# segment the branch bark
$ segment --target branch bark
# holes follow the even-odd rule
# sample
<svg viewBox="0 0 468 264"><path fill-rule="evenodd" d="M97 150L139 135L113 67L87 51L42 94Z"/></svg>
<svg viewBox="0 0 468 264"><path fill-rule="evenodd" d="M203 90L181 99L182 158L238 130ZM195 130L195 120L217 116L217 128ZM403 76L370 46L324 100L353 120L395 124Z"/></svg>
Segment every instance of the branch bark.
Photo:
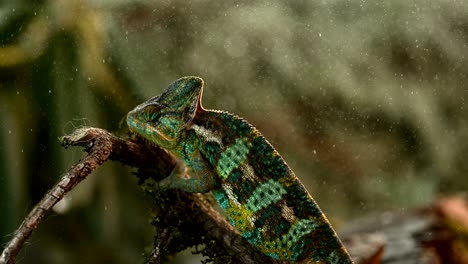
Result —
<svg viewBox="0 0 468 264"><path fill-rule="evenodd" d="M15 259L23 245L40 223L43 218L52 207L63 198L65 194L71 190L80 182L107 160L112 149L112 144L109 138L109 133L102 130L98 130L90 129L91 130L79 129L65 141L75 145L83 145L89 150L89 154L84 158L79 161L64 174L59 182L52 187L32 210L24 220L4 249L0 257L0 264L6 263L11 264L15 263Z"/></svg>

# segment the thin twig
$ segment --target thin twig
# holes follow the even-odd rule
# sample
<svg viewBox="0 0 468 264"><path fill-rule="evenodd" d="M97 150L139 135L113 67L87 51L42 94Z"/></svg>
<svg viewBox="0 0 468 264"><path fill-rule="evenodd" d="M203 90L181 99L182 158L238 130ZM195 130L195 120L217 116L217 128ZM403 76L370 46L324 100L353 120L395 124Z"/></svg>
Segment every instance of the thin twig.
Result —
<svg viewBox="0 0 468 264"><path fill-rule="evenodd" d="M63 198L65 194L71 190L104 162L108 159L112 147L111 143L106 136L102 137L94 137L94 141L86 141L85 137L89 137L89 132L82 129L74 132L70 137L76 145L80 145L80 142L86 142L89 154L73 166L64 174L59 182L50 190L46 194L32 210L22 223L4 249L0 257L0 264L13 264L17 255L25 242L36 228L47 213L53 206Z"/></svg>

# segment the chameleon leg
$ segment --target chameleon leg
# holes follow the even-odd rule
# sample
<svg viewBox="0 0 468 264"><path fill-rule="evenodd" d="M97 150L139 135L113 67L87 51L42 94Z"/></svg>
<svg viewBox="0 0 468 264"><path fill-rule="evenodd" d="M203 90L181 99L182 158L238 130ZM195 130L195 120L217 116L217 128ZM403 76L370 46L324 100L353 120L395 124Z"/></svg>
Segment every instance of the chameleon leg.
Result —
<svg viewBox="0 0 468 264"><path fill-rule="evenodd" d="M215 178L212 172L208 170L192 170L191 177L189 178L183 178L187 172L184 162L179 161L169 176L165 178L159 182L159 187L163 189L175 189L182 190L186 192L197 193L205 193L213 189L216 184Z"/></svg>

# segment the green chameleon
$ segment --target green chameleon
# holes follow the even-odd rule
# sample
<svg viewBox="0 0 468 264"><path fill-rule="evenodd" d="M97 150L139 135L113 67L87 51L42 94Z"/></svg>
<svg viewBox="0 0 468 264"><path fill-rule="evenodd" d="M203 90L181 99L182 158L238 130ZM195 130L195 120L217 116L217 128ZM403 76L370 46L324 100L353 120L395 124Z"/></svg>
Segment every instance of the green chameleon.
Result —
<svg viewBox="0 0 468 264"><path fill-rule="evenodd" d="M176 168L170 175L159 182L159 187L163 189L173 188L189 192L203 193L211 191L221 207L226 213L229 221L241 234L249 242L265 254L275 259L305 263L353 263L330 224L313 199L279 154L261 134L258 130L241 118L226 112L204 109L201 104L203 81L200 77L184 77L175 81L160 95L151 98L128 113L127 122L130 130L151 143L166 149L181 159L191 170L191 178L180 178L181 170Z"/></svg>

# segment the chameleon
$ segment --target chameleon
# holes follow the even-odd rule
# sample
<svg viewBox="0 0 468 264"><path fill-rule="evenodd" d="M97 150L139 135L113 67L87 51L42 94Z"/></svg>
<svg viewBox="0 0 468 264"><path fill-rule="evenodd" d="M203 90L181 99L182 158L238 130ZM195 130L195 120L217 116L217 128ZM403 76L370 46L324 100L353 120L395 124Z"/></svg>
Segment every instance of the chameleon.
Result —
<svg viewBox="0 0 468 264"><path fill-rule="evenodd" d="M274 259L299 263L353 263L348 253L320 208L281 156L256 128L240 117L223 111L204 109L201 103L204 82L200 77L188 76L176 80L162 93L137 106L127 114L127 124L130 131L150 143L165 149L175 156L191 170L190 177L181 177L181 169L177 165L170 175L158 182L158 187L162 189L176 189L194 193L205 193L211 191L230 222L246 240L262 252Z"/></svg>

